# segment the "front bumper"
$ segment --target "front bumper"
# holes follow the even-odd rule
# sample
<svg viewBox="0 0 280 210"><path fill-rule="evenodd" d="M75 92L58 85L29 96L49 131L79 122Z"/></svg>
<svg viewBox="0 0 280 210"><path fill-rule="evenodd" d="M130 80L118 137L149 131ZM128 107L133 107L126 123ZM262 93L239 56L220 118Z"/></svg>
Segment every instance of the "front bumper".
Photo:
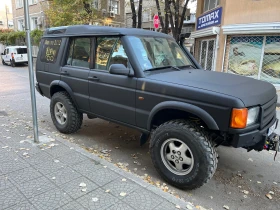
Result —
<svg viewBox="0 0 280 210"><path fill-rule="evenodd" d="M275 117L268 125L261 130L254 130L249 132L243 133L239 133L233 134L233 137L231 143L232 146L237 148L240 147L251 149L260 150L262 150L268 138L275 135L274 133L269 136L268 135L268 130L276 121L276 129L278 125L278 119Z"/></svg>

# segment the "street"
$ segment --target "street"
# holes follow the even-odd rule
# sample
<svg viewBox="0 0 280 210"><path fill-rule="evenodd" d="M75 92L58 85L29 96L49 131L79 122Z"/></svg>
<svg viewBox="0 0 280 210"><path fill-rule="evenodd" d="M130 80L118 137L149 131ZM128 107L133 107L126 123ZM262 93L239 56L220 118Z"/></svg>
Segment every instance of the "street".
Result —
<svg viewBox="0 0 280 210"><path fill-rule="evenodd" d="M252 151L248 153L246 150L241 148L237 149L228 147L218 146L219 161L217 170L213 178L205 185L197 190L189 191L185 191L177 189L167 184L166 191L180 197L196 206L202 206L207 209L223 209L224 205L229 206L229 209L280 209L280 154L273 161L275 153L266 151L258 152ZM147 181L155 185L162 186L164 182L154 168L150 159L148 143L141 147L139 145L139 140L140 134L138 131L99 119L88 119L85 114L82 128L77 133L69 135L61 135L63 139L77 144L89 152L96 154L100 157L112 162L119 167L132 172L140 176ZM4 66L0 64L0 115L7 115L14 120L24 120L29 123L32 119L31 115L30 88L28 78L28 68L25 66L20 66L13 68L9 66ZM39 128L46 129L56 135L60 135L56 130L52 122L49 111L49 99L41 96L36 92L38 114ZM273 192L271 201L265 195L271 191ZM280 125L276 131L280 132ZM4 135L0 133L0 138ZM280 116L279 110L277 115Z"/></svg>

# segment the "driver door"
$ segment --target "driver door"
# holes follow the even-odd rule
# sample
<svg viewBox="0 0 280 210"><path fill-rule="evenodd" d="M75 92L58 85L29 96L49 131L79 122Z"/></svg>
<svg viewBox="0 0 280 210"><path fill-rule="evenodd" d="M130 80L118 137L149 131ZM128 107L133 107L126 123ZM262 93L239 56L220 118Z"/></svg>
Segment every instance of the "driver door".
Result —
<svg viewBox="0 0 280 210"><path fill-rule="evenodd" d="M135 114L135 92L137 79L134 77L130 77L123 75L115 75L109 73L110 64L123 64L127 67L129 67L129 62L123 46L120 37L96 37L95 65L93 70L92 68L89 73L89 86L90 104L91 112L98 116L108 119L113 119L113 120L132 125L136 125Z"/></svg>

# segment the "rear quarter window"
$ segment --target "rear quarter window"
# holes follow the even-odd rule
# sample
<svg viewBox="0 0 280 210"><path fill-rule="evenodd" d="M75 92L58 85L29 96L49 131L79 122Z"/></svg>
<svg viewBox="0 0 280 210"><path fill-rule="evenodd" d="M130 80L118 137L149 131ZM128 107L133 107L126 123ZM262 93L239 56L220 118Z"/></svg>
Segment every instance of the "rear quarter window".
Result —
<svg viewBox="0 0 280 210"><path fill-rule="evenodd" d="M47 38L42 40L42 51L40 59L42 62L51 63L55 63L57 58L61 43L61 39L55 38Z"/></svg>

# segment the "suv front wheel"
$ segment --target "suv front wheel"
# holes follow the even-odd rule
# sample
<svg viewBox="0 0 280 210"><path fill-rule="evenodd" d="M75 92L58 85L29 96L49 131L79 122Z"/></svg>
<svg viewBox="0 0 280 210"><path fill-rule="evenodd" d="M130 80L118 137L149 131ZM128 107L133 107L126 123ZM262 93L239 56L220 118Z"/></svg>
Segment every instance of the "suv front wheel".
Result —
<svg viewBox="0 0 280 210"><path fill-rule="evenodd" d="M58 130L62 133L68 134L73 133L80 129L81 125L82 125L83 115L77 109L72 100L67 92L57 92L52 96L51 101L50 107L51 117L54 124L57 129Z"/></svg>
<svg viewBox="0 0 280 210"><path fill-rule="evenodd" d="M188 121L182 120L172 120L161 125L153 132L150 144L150 152L153 163L160 175L169 183L179 188L188 189L194 189L199 187L208 182L215 172L217 165L217 155L216 150L213 145L204 129Z"/></svg>

